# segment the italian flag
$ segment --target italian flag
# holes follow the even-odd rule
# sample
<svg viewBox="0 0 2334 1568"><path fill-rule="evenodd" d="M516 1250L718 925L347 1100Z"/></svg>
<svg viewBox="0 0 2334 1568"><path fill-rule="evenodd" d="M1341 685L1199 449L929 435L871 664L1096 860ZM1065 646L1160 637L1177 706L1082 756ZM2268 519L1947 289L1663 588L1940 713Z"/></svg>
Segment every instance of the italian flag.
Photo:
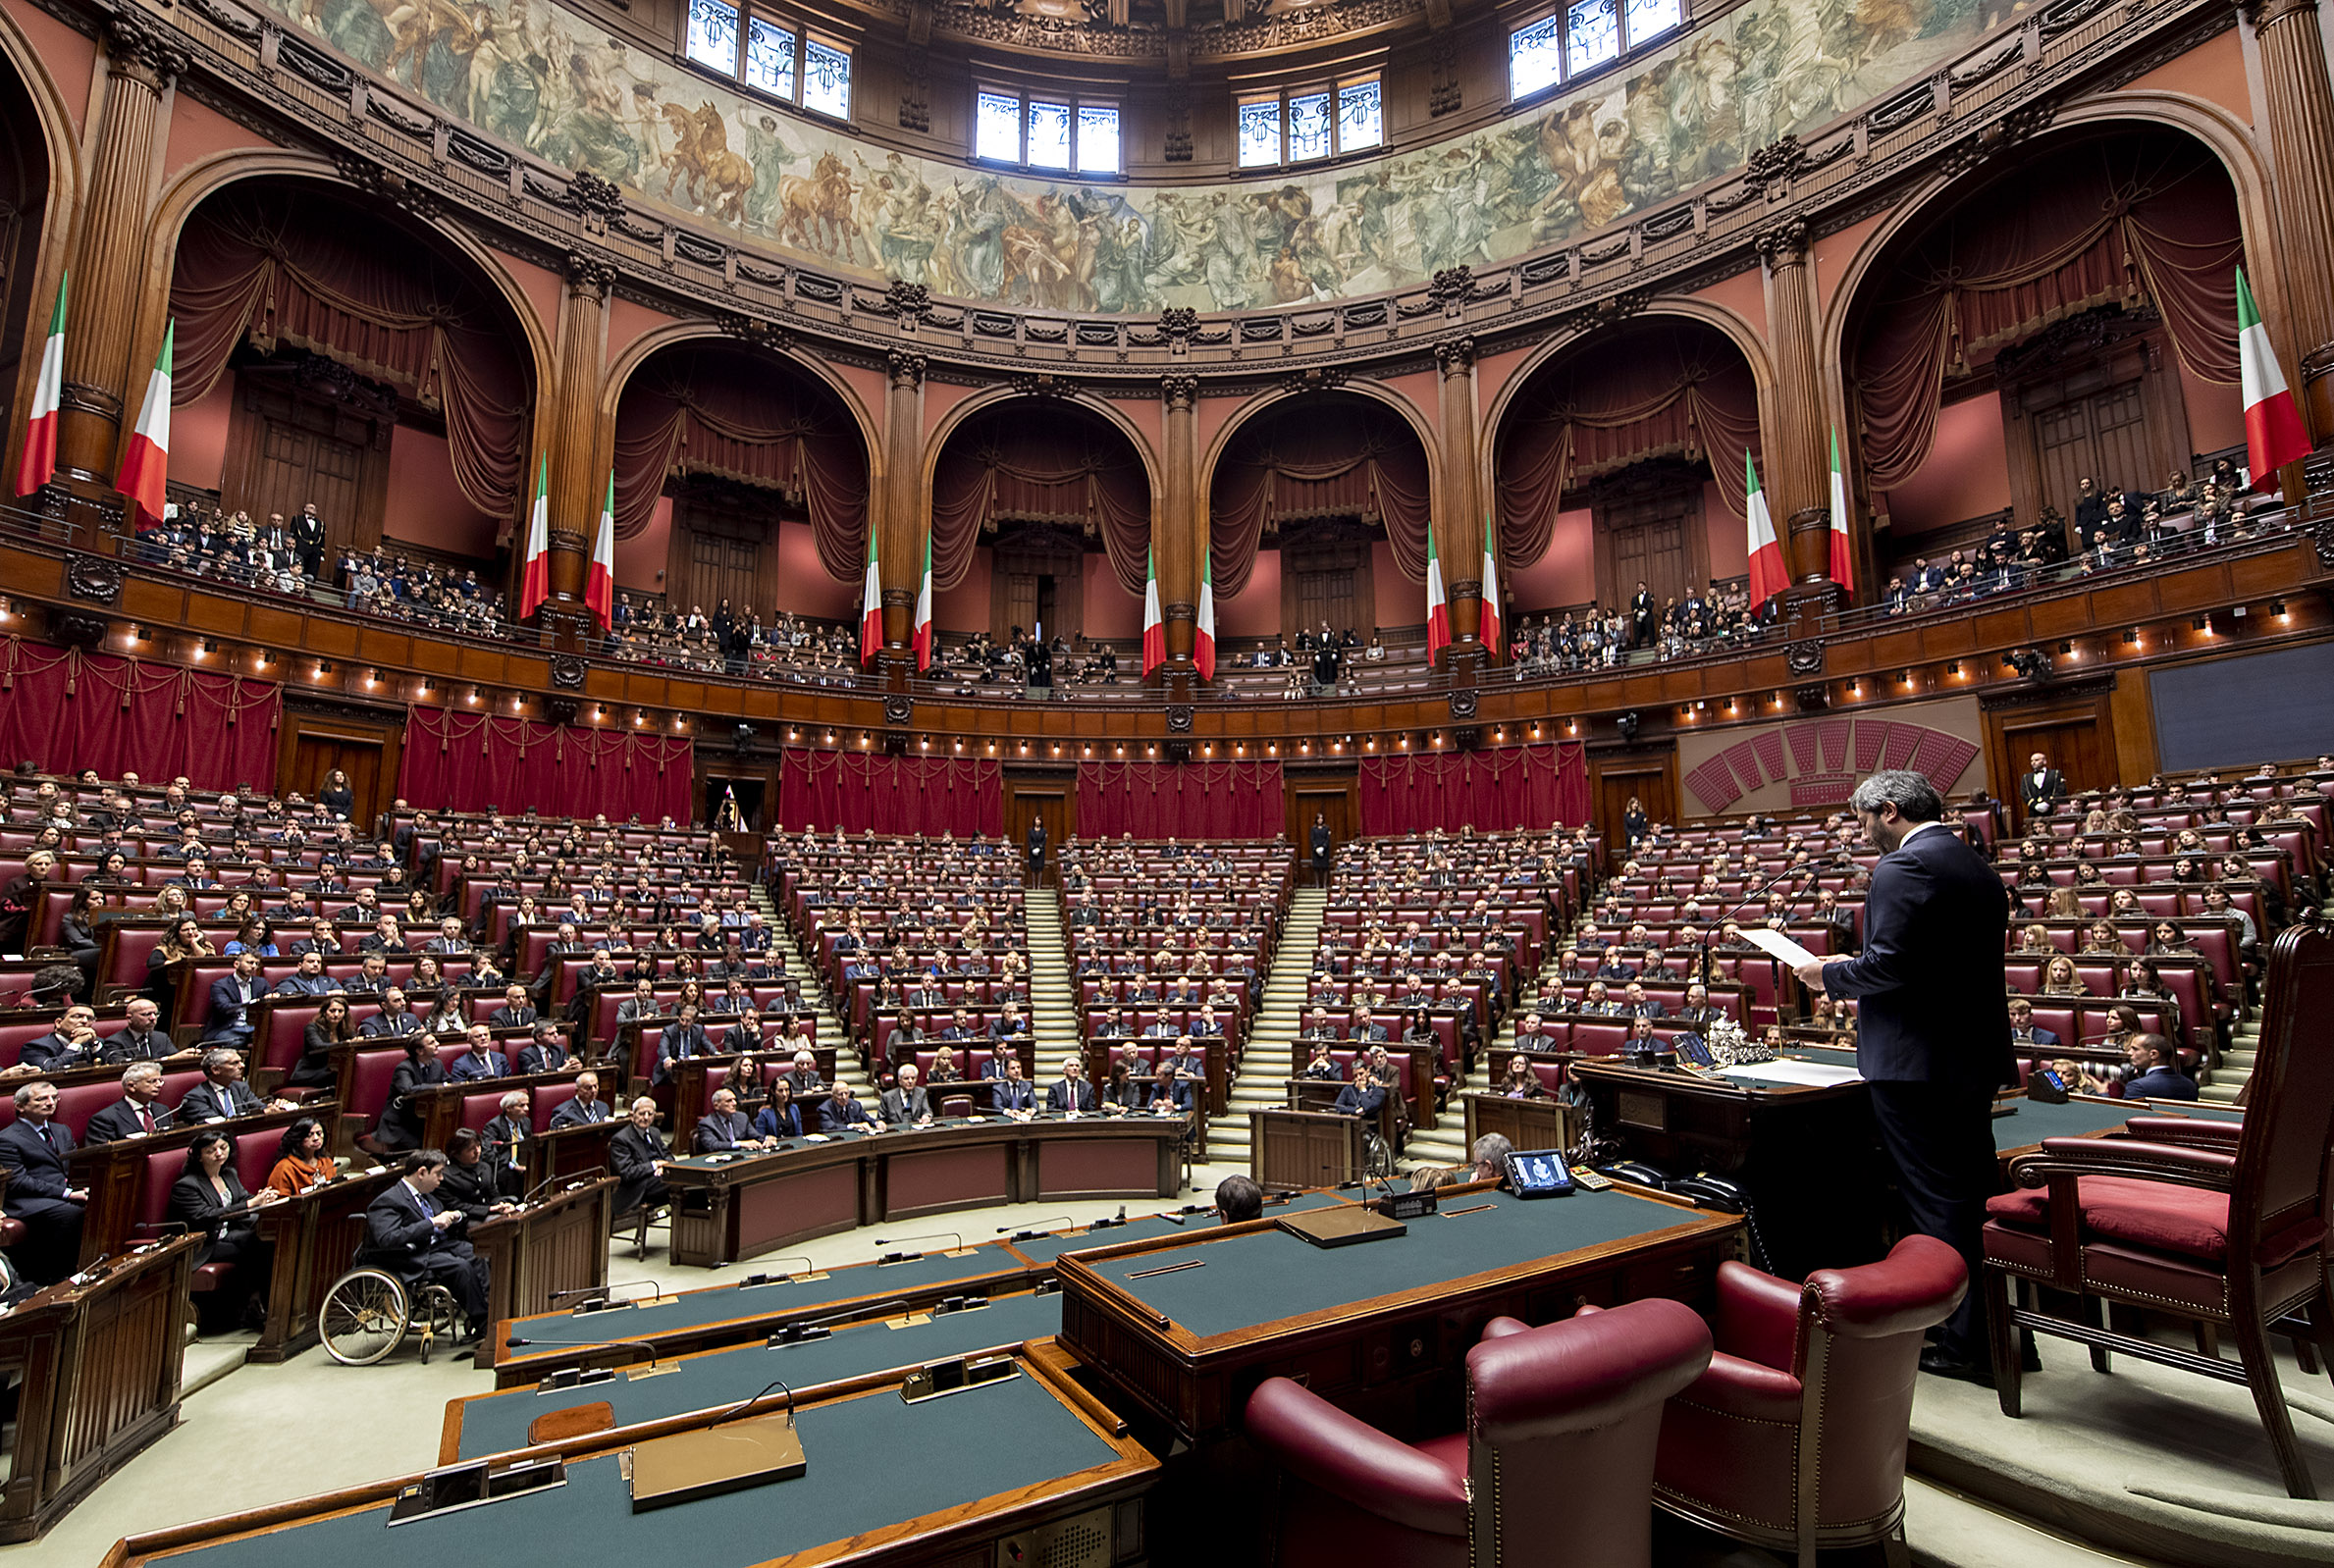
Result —
<svg viewBox="0 0 2334 1568"><path fill-rule="evenodd" d="M933 652L933 578L931 538L928 528L925 544L923 567L913 623L913 642L918 671L929 669Z"/></svg>
<svg viewBox="0 0 2334 1568"><path fill-rule="evenodd" d="M140 528L157 525L163 520L167 495L167 476L170 434L172 366L176 319L167 324L165 336L117 481L117 489L134 501Z"/></svg>
<svg viewBox="0 0 2334 1568"><path fill-rule="evenodd" d="M1853 588L1853 569L1848 523L1849 510L1847 490L1836 432L1834 427L1830 432L1830 576L1834 583L1851 592Z"/></svg>
<svg viewBox="0 0 2334 1568"><path fill-rule="evenodd" d="M64 325L66 320L68 276L60 284L42 352L38 379L27 423L15 493L22 497L43 487L54 477L60 417Z"/></svg>
<svg viewBox="0 0 2334 1568"><path fill-rule="evenodd" d="M868 536L868 550L864 583L861 633L861 656L863 665L875 660L882 647L882 617L878 548L876 533L871 519Z"/></svg>
<svg viewBox="0 0 2334 1568"><path fill-rule="evenodd" d="M1430 665L1441 651L1449 646L1452 639L1449 613L1442 571L1431 529L1428 540L1429 549L1426 574L1427 651Z"/></svg>
<svg viewBox="0 0 2334 1568"><path fill-rule="evenodd" d="M1165 660L1166 654L1163 619L1155 568L1155 550L1146 548L1146 578L1141 651L1142 676L1146 680Z"/></svg>
<svg viewBox="0 0 2334 1568"><path fill-rule="evenodd" d="M1194 662L1201 680L1212 680L1215 669L1216 633L1212 571L1212 552L1202 544L1203 572L1194 652Z"/></svg>
<svg viewBox="0 0 2334 1568"><path fill-rule="evenodd" d="M586 584L586 601L603 632L611 630L614 596L613 579L613 473L611 467Z"/></svg>
<svg viewBox="0 0 2334 1568"><path fill-rule="evenodd" d="M521 620L534 613L549 598L548 493L548 452L539 457L538 483L530 512L519 596L518 616Z"/></svg>
<svg viewBox="0 0 2334 1568"><path fill-rule="evenodd" d="M2274 488L2279 468L2306 458L2312 448L2241 266L2236 273L2239 342L2249 466L2254 490Z"/></svg>
<svg viewBox="0 0 2334 1568"><path fill-rule="evenodd" d="M1498 573L1498 549L1495 512L1487 512L1484 525L1479 614L1479 641L1493 657L1498 655L1502 636L1501 601Z"/></svg>
<svg viewBox="0 0 2334 1568"><path fill-rule="evenodd" d="M1756 469L1746 447L1749 601L1754 613L1768 599L1783 591L1788 585L1787 571Z"/></svg>

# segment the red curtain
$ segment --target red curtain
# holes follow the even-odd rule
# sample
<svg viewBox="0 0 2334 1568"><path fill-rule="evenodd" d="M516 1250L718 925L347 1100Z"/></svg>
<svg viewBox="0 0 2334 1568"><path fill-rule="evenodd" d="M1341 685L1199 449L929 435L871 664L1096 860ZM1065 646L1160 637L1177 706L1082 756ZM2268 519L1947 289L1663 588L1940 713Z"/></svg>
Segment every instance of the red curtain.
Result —
<svg viewBox="0 0 2334 1568"><path fill-rule="evenodd" d="M689 739L580 727L550 726L514 718L416 707L410 709L397 791L420 809L478 811L492 806L513 814L530 810L547 816L590 817L601 812L618 823L632 816L651 824L668 815L684 825L692 819L693 744Z"/></svg>
<svg viewBox="0 0 2334 1568"><path fill-rule="evenodd" d="M1459 753L1365 758L1359 766L1359 811L1364 834L1410 834L1434 829L1495 831L1579 825L1589 820L1591 806L1584 743L1568 742Z"/></svg>
<svg viewBox="0 0 2334 1568"><path fill-rule="evenodd" d="M1071 403L1026 401L981 411L951 434L933 471L931 528L934 587L941 591L960 585L970 570L975 548L1003 521L1050 523L1100 542L1122 588L1139 597L1144 592L1146 557L1151 532L1151 491L1143 461L1121 431Z"/></svg>
<svg viewBox="0 0 2334 1568"><path fill-rule="evenodd" d="M444 415L455 481L469 501L492 516L514 519L525 497L530 395L523 341L504 307L463 264L438 254L405 230L314 190L276 188L236 189L208 200L185 226L175 262L169 306L177 322L172 396L175 406L191 405L209 392L245 340L265 355L284 344L306 349L394 387Z"/></svg>
<svg viewBox="0 0 2334 1568"><path fill-rule="evenodd" d="M1849 380L1858 401L1870 482L1883 489L1908 480L1932 451L1943 380L1989 365L1994 355L2052 323L2103 305L2159 310L2178 357L2195 376L2211 383L2238 384L2234 271L2243 253L2234 188L2209 151L2181 134L2155 133L2090 142L2049 155L1965 197L1892 261L1883 291L1863 323Z"/></svg>
<svg viewBox="0 0 2334 1568"><path fill-rule="evenodd" d="M794 748L784 751L777 815L782 830L870 831L887 835L953 833L960 838L1003 833L1001 765L993 759L888 756Z"/></svg>
<svg viewBox="0 0 2334 1568"><path fill-rule="evenodd" d="M705 473L771 491L806 510L825 571L839 581L859 580L865 567L869 463L862 432L830 392L785 364L732 345L689 344L658 354L631 377L618 409L614 446L616 536L631 539L645 531L668 477Z"/></svg>
<svg viewBox="0 0 2334 1568"><path fill-rule="evenodd" d="M283 692L277 684L57 648L11 638L0 646L0 757L8 765L28 758L44 772L67 774L90 767L109 780L133 770L150 784L185 774L196 790L273 791Z"/></svg>
<svg viewBox="0 0 2334 1568"><path fill-rule="evenodd" d="M1233 438L1217 464L1210 486L1210 553L1218 598L1238 596L1249 578L1265 528L1319 517L1358 518L1383 524L1398 568L1413 582L1425 582L1431 497L1426 453L1411 426L1382 404L1349 395L1330 399L1306 399L1268 412Z"/></svg>
<svg viewBox="0 0 2334 1568"><path fill-rule="evenodd" d="M1286 829L1282 770L1278 761L1170 764L1150 761L1082 763L1079 769L1076 821L1082 838L1113 838L1130 833L1137 839L1270 839Z"/></svg>
<svg viewBox="0 0 2334 1568"><path fill-rule="evenodd" d="M1697 324L1651 324L1606 337L1537 372L1508 418L1499 453L1497 493L1502 567L1515 572L1539 560L1550 545L1564 494L1581 482L1654 456L1707 461L1726 503L1738 514L1747 513L1743 453L1760 449L1758 398L1750 367L1737 347L1717 331Z"/></svg>

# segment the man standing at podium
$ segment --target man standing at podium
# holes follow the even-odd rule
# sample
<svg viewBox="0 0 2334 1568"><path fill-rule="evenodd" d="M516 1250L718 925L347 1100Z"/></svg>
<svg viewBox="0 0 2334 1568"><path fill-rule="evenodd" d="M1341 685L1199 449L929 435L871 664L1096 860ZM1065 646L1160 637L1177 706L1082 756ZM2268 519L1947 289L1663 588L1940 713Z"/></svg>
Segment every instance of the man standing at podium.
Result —
<svg viewBox="0 0 2334 1568"><path fill-rule="evenodd" d="M1866 901L1866 948L1853 960L1802 963L1796 972L1807 986L1859 1003L1857 1051L1883 1146L1895 1165L1913 1229L1952 1244L1969 1265L1970 1290L1921 1359L1922 1371L1991 1384L1983 1334L1981 1230L1997 1178L1989 1111L1995 1088L2015 1078L2003 973L2009 899L1995 869L1941 820L1944 801L1920 772L1884 769L1860 782L1849 800L1871 844L1882 851Z"/></svg>

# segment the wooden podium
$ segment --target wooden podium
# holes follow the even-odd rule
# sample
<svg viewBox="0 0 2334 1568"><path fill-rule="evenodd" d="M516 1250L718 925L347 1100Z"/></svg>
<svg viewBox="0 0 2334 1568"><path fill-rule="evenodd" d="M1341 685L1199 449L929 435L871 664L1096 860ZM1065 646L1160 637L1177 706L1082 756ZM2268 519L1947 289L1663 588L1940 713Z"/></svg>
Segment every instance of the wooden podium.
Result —
<svg viewBox="0 0 2334 1568"><path fill-rule="evenodd" d="M467 1233L477 1255L489 1264L489 1319L498 1324L511 1318L544 1313L572 1302L571 1292L606 1284L614 1179L607 1176L582 1177L515 1212L472 1225Z"/></svg>
<svg viewBox="0 0 2334 1568"><path fill-rule="evenodd" d="M1360 1178L1364 1164L1363 1136L1366 1126L1360 1119L1338 1114L1272 1108L1251 1111L1251 1176L1268 1191L1334 1186Z"/></svg>

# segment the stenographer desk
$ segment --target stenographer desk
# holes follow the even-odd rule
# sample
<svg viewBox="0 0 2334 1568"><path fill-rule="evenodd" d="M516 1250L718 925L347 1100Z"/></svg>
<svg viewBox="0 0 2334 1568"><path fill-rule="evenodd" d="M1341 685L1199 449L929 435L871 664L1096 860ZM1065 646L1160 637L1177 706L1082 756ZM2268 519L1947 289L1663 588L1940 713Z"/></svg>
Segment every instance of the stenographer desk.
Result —
<svg viewBox="0 0 2334 1568"><path fill-rule="evenodd" d="M664 1562L681 1555L695 1568L831 1561L845 1557L862 1568L1049 1560L1060 1537L1098 1539L1100 1562L1130 1562L1144 1553L1143 1499L1159 1466L1049 1358L1016 1357L1022 1375L914 1404L903 1403L893 1381L802 1403L795 1420L808 1467L801 1476L635 1513L627 1475L632 1438L596 1433L563 1443L564 1483L389 1527L390 1504L409 1478L130 1539L116 1549L108 1568L168 1562L178 1568L407 1568L415 1562L535 1563L559 1555L579 1564ZM725 1409L681 1425L699 1431L716 1424ZM732 1406L764 1386L764 1379L736 1391ZM779 1408L775 1395L755 1414Z"/></svg>
<svg viewBox="0 0 2334 1568"><path fill-rule="evenodd" d="M1286 1231L1271 1218L1190 1236L1152 1238L1072 1253L1056 1265L1063 1301L1061 1342L1128 1400L1194 1443L1233 1430L1249 1391L1268 1376L1303 1374L1314 1390L1347 1408L1420 1394L1419 1385L1455 1384L1486 1319L1505 1314L1539 1324L1569 1316L1577 1307L1664 1295L1705 1305L1718 1263L1736 1253L1740 1220L1618 1190L1528 1202L1482 1186L1445 1189L1438 1212L1408 1222L1406 1235L1324 1249Z"/></svg>
<svg viewBox="0 0 2334 1568"><path fill-rule="evenodd" d="M1182 1119L1087 1116L1018 1121L984 1117L937 1122L927 1127L787 1140L772 1151L696 1156L673 1160L663 1174L673 1198L671 1256L675 1263L708 1266L731 1263L823 1234L967 1208L1060 1199L1171 1197L1181 1189Z"/></svg>

